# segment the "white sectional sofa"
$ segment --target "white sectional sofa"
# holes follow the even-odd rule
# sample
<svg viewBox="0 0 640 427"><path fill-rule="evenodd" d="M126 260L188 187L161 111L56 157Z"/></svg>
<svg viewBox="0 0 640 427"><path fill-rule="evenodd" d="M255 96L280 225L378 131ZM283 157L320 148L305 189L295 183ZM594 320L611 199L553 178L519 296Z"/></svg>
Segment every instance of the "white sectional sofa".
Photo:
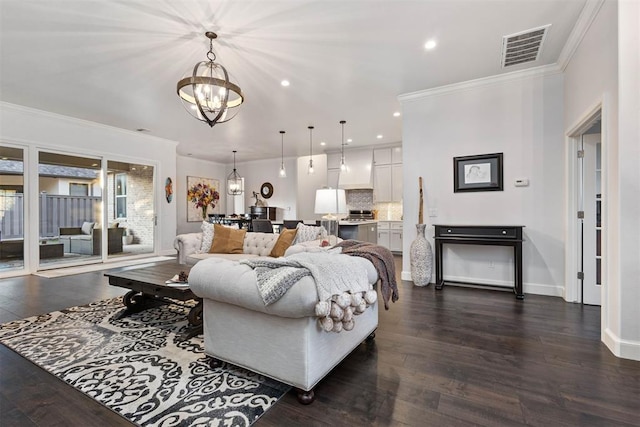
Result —
<svg viewBox="0 0 640 427"><path fill-rule="evenodd" d="M378 303L373 303L362 313L354 317L354 328L348 331L326 332L320 324L315 309L319 299L315 281L311 276L304 277L298 281L275 303L266 306L258 290L256 273L252 268L238 260L269 255L278 238L278 234L250 232L245 235L243 246L244 254L217 254L203 253L202 248L203 233L190 233L177 236L174 243L180 263L194 264L189 275L189 284L192 291L203 300L203 318L205 353L214 358L214 362L223 361L245 368L296 387L300 403L309 404L314 400L314 386L358 346L367 339L373 339L378 323ZM378 273L371 262L363 258L349 257L356 263L369 284L373 287L378 281ZM302 252L321 251L320 240L291 245L284 256Z"/></svg>
<svg viewBox="0 0 640 427"><path fill-rule="evenodd" d="M374 303L361 314L354 317L354 327L351 331L329 332L322 329L315 314L315 306L318 300L315 282L310 276L304 277L294 285L275 303L265 306L257 288L255 272L249 266L227 259L212 257L199 262L190 270L189 283L193 292L203 299L205 353L215 359L231 363L291 385L297 389L299 403L310 404L315 398L313 387L365 340L373 339L378 323L378 302ZM373 285L378 281L378 275L372 264L364 258L351 257L365 268L368 282Z"/></svg>

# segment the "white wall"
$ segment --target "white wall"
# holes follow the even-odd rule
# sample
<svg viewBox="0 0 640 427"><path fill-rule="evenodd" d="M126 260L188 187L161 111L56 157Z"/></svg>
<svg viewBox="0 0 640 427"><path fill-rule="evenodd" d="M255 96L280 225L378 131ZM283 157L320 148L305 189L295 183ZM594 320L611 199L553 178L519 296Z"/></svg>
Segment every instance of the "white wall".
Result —
<svg viewBox="0 0 640 427"><path fill-rule="evenodd" d="M86 155L100 157L107 157L112 160L147 164L152 163L157 168L156 193L156 212L158 220L158 236L157 247L160 253L174 253L173 246L176 227L176 211L173 204L168 205L164 199L164 179L168 176L175 180L176 172L176 150L177 142L51 113L6 103L0 101L0 142L22 146L27 150L25 160L35 160L30 163L25 162L25 174L28 167L34 177L38 175L36 150L40 148L75 155ZM30 209L25 237L28 241L31 235L38 232L37 221L37 209ZM37 192L37 180L24 184L33 192Z"/></svg>
<svg viewBox="0 0 640 427"><path fill-rule="evenodd" d="M177 166L176 179L174 179L174 185L173 204L177 212L177 234L181 234L195 232L199 232L201 228L201 221L193 222L187 222L187 176L191 176L215 179L219 180L220 189L218 190L220 194L220 213L226 213L226 170L224 164L207 161L196 158L185 156L177 156Z"/></svg>
<svg viewBox="0 0 640 427"><path fill-rule="evenodd" d="M604 238L603 247L605 262L602 302L602 339L612 352L619 356L640 360L640 294L638 283L640 260L640 216L639 209L640 191L638 187L640 164L638 129L640 120L638 105L638 86L640 39L637 31L640 24L639 3L627 1L605 1L565 70L565 129L575 126L596 105L603 102L603 202L607 204L603 214Z"/></svg>
<svg viewBox="0 0 640 427"><path fill-rule="evenodd" d="M418 219L418 177L422 175L424 181L426 236L433 243L433 224L469 224L524 225L525 239L523 250L523 274L525 292L560 296L564 285L564 242L563 181L564 154L562 94L563 80L561 73L551 75L513 78L487 84L467 85L465 89L433 93L429 91L401 98L403 109L403 201L404 207L403 278L410 278L409 248L416 235L415 225ZM508 286L513 286L513 253L510 248L449 245L445 251L445 278ZM453 157L504 152L504 191L461 193L453 193ZM514 187L516 178L529 178L529 187ZM428 217L429 209L437 209L437 217Z"/></svg>
<svg viewBox="0 0 640 427"><path fill-rule="evenodd" d="M297 162L296 158L285 158L284 161L287 174L287 178L280 178L279 173L281 162L281 158L275 159L267 159L240 163L236 161L236 167L237 171L244 179L245 190L244 199L245 213L250 213L250 207L255 204L255 199L252 195L254 191L260 194L260 189L263 183L268 182L272 184L274 190L271 198L265 200L269 206L278 208L276 218L277 220L297 218L296 194L297 190ZM233 170L232 165L227 165L227 175Z"/></svg>

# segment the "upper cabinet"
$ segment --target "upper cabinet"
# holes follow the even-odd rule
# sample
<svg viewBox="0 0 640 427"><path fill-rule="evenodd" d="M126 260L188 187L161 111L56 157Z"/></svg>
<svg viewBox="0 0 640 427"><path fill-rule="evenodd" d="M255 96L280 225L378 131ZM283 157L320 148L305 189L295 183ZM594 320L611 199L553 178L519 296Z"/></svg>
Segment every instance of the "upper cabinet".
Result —
<svg viewBox="0 0 640 427"><path fill-rule="evenodd" d="M374 149L374 200L377 202L400 202L402 199L402 146Z"/></svg>

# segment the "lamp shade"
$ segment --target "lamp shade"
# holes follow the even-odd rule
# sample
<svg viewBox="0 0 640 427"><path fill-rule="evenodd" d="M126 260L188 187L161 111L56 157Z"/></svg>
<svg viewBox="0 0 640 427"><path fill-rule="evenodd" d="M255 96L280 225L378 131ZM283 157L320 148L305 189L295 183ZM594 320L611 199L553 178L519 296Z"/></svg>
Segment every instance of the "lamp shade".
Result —
<svg viewBox="0 0 640 427"><path fill-rule="evenodd" d="M345 190L341 189L336 189L329 188L325 189L320 189L316 190L315 207L315 214L334 214L347 213L346 194Z"/></svg>

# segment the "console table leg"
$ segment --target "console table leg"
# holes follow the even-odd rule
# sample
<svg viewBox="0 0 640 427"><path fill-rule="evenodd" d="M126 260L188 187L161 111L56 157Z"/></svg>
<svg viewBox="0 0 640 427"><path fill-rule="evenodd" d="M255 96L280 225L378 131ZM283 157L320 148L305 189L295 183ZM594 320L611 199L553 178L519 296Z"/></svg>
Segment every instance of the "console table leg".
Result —
<svg viewBox="0 0 640 427"><path fill-rule="evenodd" d="M515 275L514 279L516 299L520 300L524 299L523 285L522 262L522 243L517 243L514 247L514 252L515 258L514 262L515 266Z"/></svg>
<svg viewBox="0 0 640 427"><path fill-rule="evenodd" d="M442 290L444 285L443 274L443 270L442 247L442 243L437 241L436 242L435 261L436 271L435 286L436 290Z"/></svg>

